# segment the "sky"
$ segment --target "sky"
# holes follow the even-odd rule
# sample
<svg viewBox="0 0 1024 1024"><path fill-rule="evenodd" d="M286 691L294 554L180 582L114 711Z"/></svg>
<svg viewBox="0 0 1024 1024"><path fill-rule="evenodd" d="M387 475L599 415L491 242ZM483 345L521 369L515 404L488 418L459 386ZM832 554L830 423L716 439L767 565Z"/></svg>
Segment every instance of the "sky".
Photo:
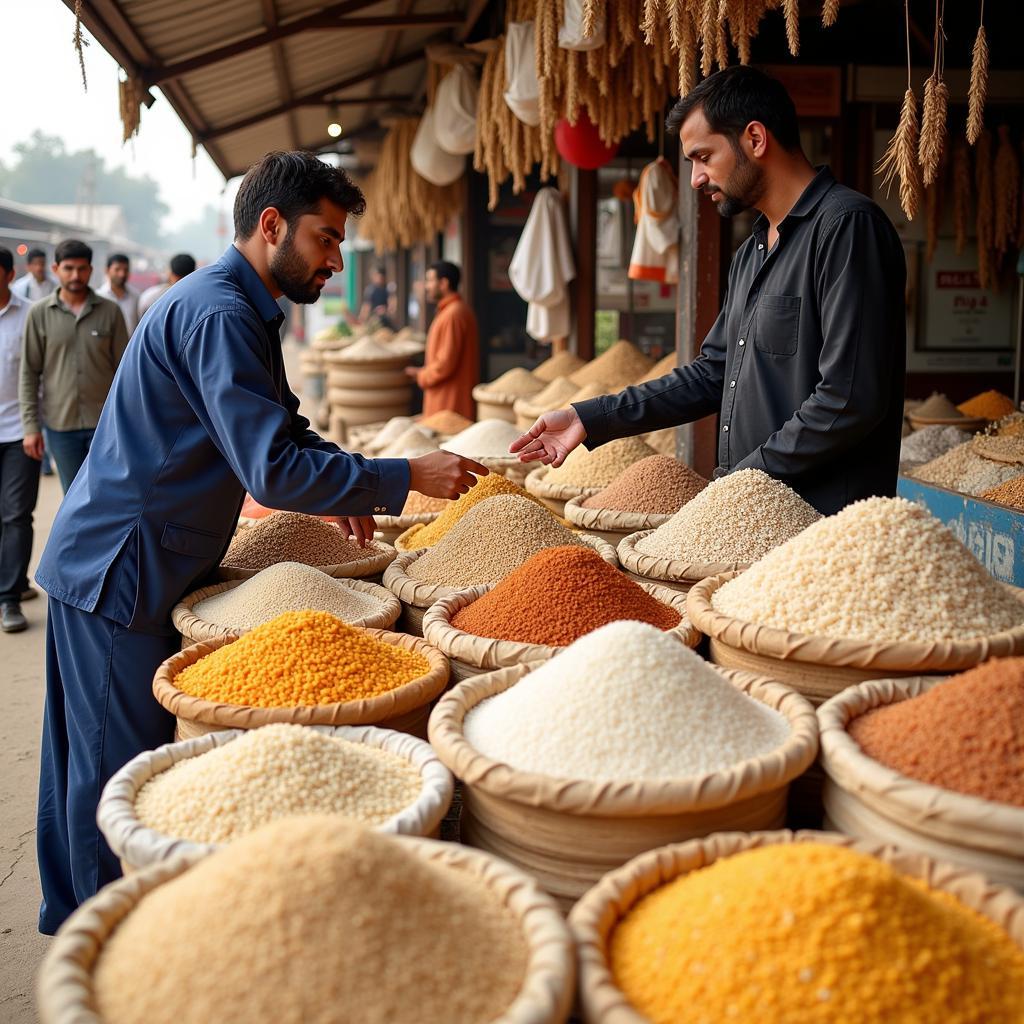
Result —
<svg viewBox="0 0 1024 1024"><path fill-rule="evenodd" d="M15 32L6 36L3 51L3 106L0 121L0 161L10 164L15 144L28 138L37 129L63 138L69 150L93 147L112 166L122 166L135 175L148 174L158 182L162 196L172 211L164 225L169 227L196 219L206 204L229 210L237 180L224 195L225 180L201 147L193 162L190 136L168 103L156 89L157 101L150 109L142 108L140 134L123 145L118 96L118 65L93 38L84 52L89 91L83 91L78 59L73 46L74 15L61 0L0 0L0 22Z"/></svg>

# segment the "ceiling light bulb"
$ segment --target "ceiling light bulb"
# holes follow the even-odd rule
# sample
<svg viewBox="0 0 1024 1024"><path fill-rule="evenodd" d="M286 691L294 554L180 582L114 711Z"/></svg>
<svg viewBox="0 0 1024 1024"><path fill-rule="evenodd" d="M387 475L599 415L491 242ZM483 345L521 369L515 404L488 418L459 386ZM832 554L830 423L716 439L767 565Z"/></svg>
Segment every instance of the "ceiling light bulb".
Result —
<svg viewBox="0 0 1024 1024"><path fill-rule="evenodd" d="M343 131L342 125L337 122L331 122L326 129L331 138L336 138L340 137Z"/></svg>

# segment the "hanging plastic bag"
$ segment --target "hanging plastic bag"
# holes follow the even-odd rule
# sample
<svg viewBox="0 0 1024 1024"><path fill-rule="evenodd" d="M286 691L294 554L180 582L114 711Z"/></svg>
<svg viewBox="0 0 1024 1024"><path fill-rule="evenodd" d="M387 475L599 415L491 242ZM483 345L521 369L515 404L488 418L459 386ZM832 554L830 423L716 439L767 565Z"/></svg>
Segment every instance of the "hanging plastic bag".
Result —
<svg viewBox="0 0 1024 1024"><path fill-rule="evenodd" d="M442 80L436 91L433 107L434 127L438 145L448 153L463 156L471 153L475 150L478 85L471 71L463 65L455 65Z"/></svg>
<svg viewBox="0 0 1024 1024"><path fill-rule="evenodd" d="M410 161L414 170L424 179L437 186L449 185L458 179L463 173L465 165L465 157L451 154L440 147L437 141L433 107L427 107L418 126L410 151Z"/></svg>
<svg viewBox="0 0 1024 1024"><path fill-rule="evenodd" d="M528 126L538 126L540 122L539 105L539 87L536 71L534 33L534 21L512 23L507 27L505 43L506 71L506 90L503 95L506 103L518 119Z"/></svg>
<svg viewBox="0 0 1024 1024"><path fill-rule="evenodd" d="M583 35L583 0L565 0L563 21L559 30L558 43L559 47L571 50L586 51L598 48L606 44L606 25L605 16L602 12L596 19L592 35L588 37Z"/></svg>

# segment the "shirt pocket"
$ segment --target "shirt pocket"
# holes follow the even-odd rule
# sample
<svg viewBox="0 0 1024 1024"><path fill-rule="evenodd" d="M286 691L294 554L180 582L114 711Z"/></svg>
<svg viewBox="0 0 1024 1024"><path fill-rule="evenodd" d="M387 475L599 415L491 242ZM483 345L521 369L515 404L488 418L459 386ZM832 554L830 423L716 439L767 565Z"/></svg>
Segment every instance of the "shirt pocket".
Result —
<svg viewBox="0 0 1024 1024"><path fill-rule="evenodd" d="M175 553L197 558L210 559L218 559L227 543L220 535L169 522L165 524L161 539L161 546Z"/></svg>
<svg viewBox="0 0 1024 1024"><path fill-rule="evenodd" d="M768 354L780 356L792 356L796 354L798 346L800 310L802 301L800 296L778 295L763 295L758 302L754 342L757 349Z"/></svg>

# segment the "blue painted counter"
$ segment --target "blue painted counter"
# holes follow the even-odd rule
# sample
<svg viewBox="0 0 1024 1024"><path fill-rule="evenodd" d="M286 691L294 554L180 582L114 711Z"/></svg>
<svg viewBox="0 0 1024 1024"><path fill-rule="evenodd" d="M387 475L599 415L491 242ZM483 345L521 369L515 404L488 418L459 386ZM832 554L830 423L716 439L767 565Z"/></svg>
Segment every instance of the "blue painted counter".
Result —
<svg viewBox="0 0 1024 1024"><path fill-rule="evenodd" d="M972 497L931 484L900 476L898 483L898 494L923 506L949 527L996 579L1024 588L1024 514L995 503Z"/></svg>

